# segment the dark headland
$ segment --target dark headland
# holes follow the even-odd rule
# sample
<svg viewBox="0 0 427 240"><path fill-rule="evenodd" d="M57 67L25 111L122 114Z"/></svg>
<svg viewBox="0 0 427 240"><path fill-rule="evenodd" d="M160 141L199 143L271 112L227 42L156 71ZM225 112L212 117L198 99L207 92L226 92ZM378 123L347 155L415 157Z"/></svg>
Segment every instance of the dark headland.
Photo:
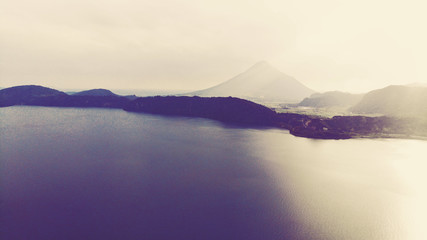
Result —
<svg viewBox="0 0 427 240"><path fill-rule="evenodd" d="M158 96L153 97L142 97L128 103L123 109L127 111L148 113L155 114L181 116L206 118L234 124L242 124L256 126L274 126L277 121L277 115L273 110L261 105L247 100L230 97L206 97L168 96L164 97Z"/></svg>
<svg viewBox="0 0 427 240"><path fill-rule="evenodd" d="M17 105L59 107L77 107L118 108L126 111L166 115L206 118L249 127L275 127L289 130L291 134L302 137L324 139L345 139L359 137L385 137L396 136L403 137L415 134L420 135L419 125L415 125L405 119L389 117L343 116L337 116L330 118L324 118L292 113L277 113L271 109L259 104L243 99L231 97L207 97L165 96L130 98L113 94L78 94L70 95L54 89L31 85L7 88L0 90L0 107L5 107ZM425 134L427 131L420 131Z"/></svg>

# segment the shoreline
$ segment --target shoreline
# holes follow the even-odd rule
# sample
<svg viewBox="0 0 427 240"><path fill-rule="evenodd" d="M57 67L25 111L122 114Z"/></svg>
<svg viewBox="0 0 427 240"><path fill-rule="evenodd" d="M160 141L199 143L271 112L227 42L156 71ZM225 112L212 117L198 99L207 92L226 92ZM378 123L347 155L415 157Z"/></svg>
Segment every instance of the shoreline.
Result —
<svg viewBox="0 0 427 240"><path fill-rule="evenodd" d="M29 106L86 108L98 108L121 109L128 112L147 113L168 116L196 117L210 119L225 123L232 124L248 128L261 127L270 127L289 130L293 136L315 139L340 139L363 138L398 138L427 140L427 121L422 119L401 118L384 116L344 116L322 117L309 115L302 113L282 113L263 105L244 99L232 97L164 96L141 97L112 95L110 91L106 90L101 92L97 91L83 95L69 95L60 91L40 86L19 86L0 90L0 107L4 107L20 105Z"/></svg>
<svg viewBox="0 0 427 240"><path fill-rule="evenodd" d="M305 121L299 121L300 125L286 123L278 121L271 124L257 124L241 123L223 120L200 116L193 116L157 113L138 111L130 111L123 108L116 108L92 106L85 107L79 106L68 106L36 105L29 105L22 104L18 105L7 106L9 107L43 107L66 108L87 109L85 108L94 109L110 109L121 110L128 113L139 113L155 115L160 115L166 117L173 117L200 118L213 120L221 123L228 124L231 126L249 128L269 128L281 130L287 130L290 135L297 137L302 137L310 139L329 140L364 139L410 139L427 141L427 136L422 135L398 133L387 133L381 132L361 134L359 133L353 133L344 131L338 132L322 132L323 135L315 135L320 133L316 129L304 128L305 132L295 132L295 128L297 128L304 125ZM306 115L293 113L292 115L306 121L311 121L314 119L321 123L324 121L329 121L334 118L319 118ZM343 116L351 119L355 117L355 116ZM362 117L362 119L367 118L373 118L371 117ZM279 115L283 113L275 113ZM362 116L357 116L359 118Z"/></svg>

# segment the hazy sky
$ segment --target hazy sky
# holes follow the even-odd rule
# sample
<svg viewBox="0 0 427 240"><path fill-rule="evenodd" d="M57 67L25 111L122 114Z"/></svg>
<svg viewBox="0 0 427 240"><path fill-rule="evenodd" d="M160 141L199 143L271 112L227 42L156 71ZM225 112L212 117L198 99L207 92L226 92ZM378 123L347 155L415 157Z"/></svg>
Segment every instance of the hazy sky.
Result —
<svg viewBox="0 0 427 240"><path fill-rule="evenodd" d="M245 70L260 60L266 60L283 72L293 76L309 87L317 91L338 90L362 92L392 84L404 84L416 82L427 82L427 2L423 0L271 0L219 0L195 1L149 0L1 0L0 8L0 87L25 84L37 84L62 89L100 87L114 89L120 88L151 89L197 89L206 88L224 81Z"/></svg>

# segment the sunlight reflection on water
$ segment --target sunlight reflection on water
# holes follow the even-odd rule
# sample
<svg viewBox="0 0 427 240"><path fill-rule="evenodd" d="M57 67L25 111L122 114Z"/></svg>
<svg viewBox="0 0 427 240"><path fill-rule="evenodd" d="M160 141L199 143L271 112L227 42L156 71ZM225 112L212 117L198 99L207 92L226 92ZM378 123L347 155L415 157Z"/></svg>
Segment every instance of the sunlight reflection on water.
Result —
<svg viewBox="0 0 427 240"><path fill-rule="evenodd" d="M409 192L404 201L402 210L404 214L408 235L408 239L419 240L427 239L427 229L426 225L427 221L427 159L426 161L427 151L425 141L412 140L410 141L403 142L396 146L396 150L399 157L396 157L393 164L397 172L407 187Z"/></svg>
<svg viewBox="0 0 427 240"><path fill-rule="evenodd" d="M256 135L259 145L259 155L271 162L270 172L276 177L276 184L283 189L283 196L289 203L289 194L293 200L293 205L300 220L300 224L326 239L389 239L418 240L427 239L427 230L425 226L427 219L427 165L425 157L427 152L427 142L422 140L388 139L377 139L331 140L311 140L296 138L289 141L289 137L283 137L283 132L272 130L268 134Z"/></svg>

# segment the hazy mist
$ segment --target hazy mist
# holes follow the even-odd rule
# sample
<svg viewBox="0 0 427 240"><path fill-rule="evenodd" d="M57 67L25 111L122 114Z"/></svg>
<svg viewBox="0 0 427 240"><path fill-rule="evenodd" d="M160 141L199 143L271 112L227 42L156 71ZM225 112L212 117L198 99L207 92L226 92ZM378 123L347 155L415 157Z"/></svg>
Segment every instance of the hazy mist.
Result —
<svg viewBox="0 0 427 240"><path fill-rule="evenodd" d="M63 89L67 88L154 89L203 89L220 83L242 72L260 60L266 60L283 72L294 77L307 86L317 91L338 90L362 92L392 84L406 84L416 82L427 82L427 61L426 2L419 0L397 1L375 0L344 1L332 0L318 1L314 0L222 1L157 1L115 0L104 1L86 0L61 1L47 0L34 1L26 0L0 1L0 87L26 84L36 84Z"/></svg>

